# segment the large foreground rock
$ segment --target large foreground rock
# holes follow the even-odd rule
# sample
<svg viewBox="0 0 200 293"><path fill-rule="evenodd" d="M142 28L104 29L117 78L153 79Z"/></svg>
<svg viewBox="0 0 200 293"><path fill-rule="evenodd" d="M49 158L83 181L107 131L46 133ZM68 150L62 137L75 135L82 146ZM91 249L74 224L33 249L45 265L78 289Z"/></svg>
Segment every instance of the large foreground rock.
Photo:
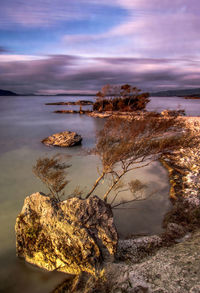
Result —
<svg viewBox="0 0 200 293"><path fill-rule="evenodd" d="M25 199L24 205L21 212L17 218L15 227L16 233L16 243L17 255L24 258L28 262L50 271L56 270L73 274L78 274L83 271L95 274L103 260L112 260L116 251L117 243L117 233L113 223L113 218L110 206L96 196L90 198L86 200L82 200L77 198L72 198L62 202L56 202L50 198L39 193L35 193Z"/></svg>
<svg viewBox="0 0 200 293"><path fill-rule="evenodd" d="M46 145L50 146L50 145L62 147L69 147L81 144L82 138L82 137L75 132L67 131L63 131L65 132L61 132L48 137L42 140L42 144L43 143Z"/></svg>

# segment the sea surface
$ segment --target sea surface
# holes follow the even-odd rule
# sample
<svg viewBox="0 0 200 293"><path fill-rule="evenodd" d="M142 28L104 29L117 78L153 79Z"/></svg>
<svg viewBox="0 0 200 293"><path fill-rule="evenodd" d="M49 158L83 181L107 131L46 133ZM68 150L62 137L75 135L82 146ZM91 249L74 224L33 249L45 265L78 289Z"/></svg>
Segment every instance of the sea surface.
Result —
<svg viewBox="0 0 200 293"><path fill-rule="evenodd" d="M0 215L0 292L13 293L25 292L30 293L48 293L67 277L63 274L45 272L18 259L15 255L15 234L14 230L15 220L23 205L24 197L38 191L48 192L45 187L32 173L32 167L39 157L50 156L61 153L64 160L71 165L67 176L70 182L65 191L66 197L78 186L86 193L98 176L98 169L102 168L98 157L94 155L88 155L87 150L94 147L97 133L103 126L105 120L77 114L54 114L53 110L70 109L75 109L80 107L66 106L48 106L44 104L48 102L71 101L82 99L92 100L93 97L63 97L54 96L44 97L36 96L19 97L0 97ZM145 191L147 196L152 194L147 200L126 206L122 206L114 211L114 218L120 237L125 238L133 234L154 234L162 231L162 221L165 214L170 208L170 203L168 198L169 190L168 176L166 170L157 162L131 173L125 179L125 184L134 179L142 181L147 187ZM175 97L152 97L147 109L158 111L165 109L185 109L187 116L200 116L200 100L187 100ZM65 130L75 131L83 137L82 146L66 149L47 147L41 143L42 139L54 133ZM131 199L131 192L123 192L117 201ZM106 188L106 182L97 189L96 194L101 196Z"/></svg>

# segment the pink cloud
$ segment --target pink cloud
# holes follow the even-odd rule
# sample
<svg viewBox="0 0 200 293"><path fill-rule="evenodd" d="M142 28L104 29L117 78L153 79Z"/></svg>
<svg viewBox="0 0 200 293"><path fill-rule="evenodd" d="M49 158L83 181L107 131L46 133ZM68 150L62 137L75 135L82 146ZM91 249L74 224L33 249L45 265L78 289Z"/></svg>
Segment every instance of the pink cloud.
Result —
<svg viewBox="0 0 200 293"><path fill-rule="evenodd" d="M198 0L175 0L174 1L168 0L118 0L109 2L111 4L119 5L128 11L128 16L123 23L100 34L66 35L62 39L72 54L74 49L76 53L83 54L89 53L98 56L114 56L159 57L180 57L186 55L199 55L200 39L199 40L200 28L200 18L197 12L200 8L200 4Z"/></svg>

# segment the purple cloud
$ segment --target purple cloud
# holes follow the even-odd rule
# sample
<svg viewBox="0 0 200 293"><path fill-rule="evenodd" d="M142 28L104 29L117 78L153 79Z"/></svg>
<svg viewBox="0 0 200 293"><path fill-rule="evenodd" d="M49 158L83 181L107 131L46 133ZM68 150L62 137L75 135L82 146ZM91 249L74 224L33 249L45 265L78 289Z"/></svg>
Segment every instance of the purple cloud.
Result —
<svg viewBox="0 0 200 293"><path fill-rule="evenodd" d="M12 90L21 93L57 92L60 91L72 92L79 91L90 91L97 92L104 84L118 84L129 83L139 87L143 90L152 90L167 89L176 87L183 88L199 86L200 71L199 67L193 65L194 60L186 59L155 59L115 58L82 58L74 56L58 55L44 59L36 60L1 62L0 71L0 88Z"/></svg>
<svg viewBox="0 0 200 293"><path fill-rule="evenodd" d="M94 27L89 32L84 27L65 34L63 27L58 32L59 37L46 42L44 48L40 48L41 40L39 38L37 52L43 52L44 57L31 56L32 53L26 51L26 55L8 55L3 47L0 47L0 88L9 89L23 93L47 91L53 92L64 91L98 91L105 83L119 84L127 82L147 90L166 89L176 87L199 87L200 69L199 65L200 55L199 49L200 45L200 21L199 14L200 4L199 0L150 0L102 0L101 3L106 7L110 5L123 8L126 12L123 22L110 26L106 26L101 23L101 31ZM34 27L55 26L53 31L56 35L56 25L66 21L72 21L75 28L77 21L95 17L95 12L101 13L98 0L59 0L55 1L51 0L1 0L0 22L3 28L8 27L13 29L13 25L18 25L19 32L21 32L19 27L24 26L30 33ZM23 54L23 45L17 49ZM47 48L51 51L52 55L48 57ZM55 55L55 52L62 52L64 55ZM7 38L8 34L3 32L3 37ZM93 5L91 11L88 5ZM88 9L81 9L82 5Z"/></svg>

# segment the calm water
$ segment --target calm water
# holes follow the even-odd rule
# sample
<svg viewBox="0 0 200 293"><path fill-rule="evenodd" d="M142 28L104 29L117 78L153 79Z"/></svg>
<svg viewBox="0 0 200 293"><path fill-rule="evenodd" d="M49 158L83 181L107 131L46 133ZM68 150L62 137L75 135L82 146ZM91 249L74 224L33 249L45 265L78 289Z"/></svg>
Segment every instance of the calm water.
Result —
<svg viewBox="0 0 200 293"><path fill-rule="evenodd" d="M46 191L44 186L32 175L32 168L37 158L41 156L62 153L64 158L72 164L68 175L70 183L66 190L69 194L78 184L86 193L98 175L97 168L101 164L95 155L87 156L84 149L94 147L96 132L103 127L104 120L90 117L70 114L62 115L52 113L53 110L67 108L67 106L45 106L45 102L51 102L73 100L69 97L0 97L0 184L1 188L0 199L0 266L0 292L13 292L42 293L48 293L66 277L62 274L44 272L19 260L15 256L15 239L14 228L16 216L20 212L25 197L36 191ZM146 168L133 173L125 178L125 183L134 178L139 179L147 185L147 194L154 192L153 196L146 201L130 205L128 209L119 209L114 212L115 220L120 236L125 237L134 233L154 234L161 231L162 218L170 206L168 199L169 186L167 173L159 163L155 163ZM186 110L187 115L199 116L200 110L200 100L185 100L181 98L153 98L148 106L148 110L157 110L182 108ZM82 146L67 149L49 148L40 143L40 140L47 136L65 130L77 131L83 138ZM101 195L105 189L105 184L97 190L97 194ZM132 196L128 193L123 193L122 199L126 200ZM69 159L66 155L70 155Z"/></svg>

